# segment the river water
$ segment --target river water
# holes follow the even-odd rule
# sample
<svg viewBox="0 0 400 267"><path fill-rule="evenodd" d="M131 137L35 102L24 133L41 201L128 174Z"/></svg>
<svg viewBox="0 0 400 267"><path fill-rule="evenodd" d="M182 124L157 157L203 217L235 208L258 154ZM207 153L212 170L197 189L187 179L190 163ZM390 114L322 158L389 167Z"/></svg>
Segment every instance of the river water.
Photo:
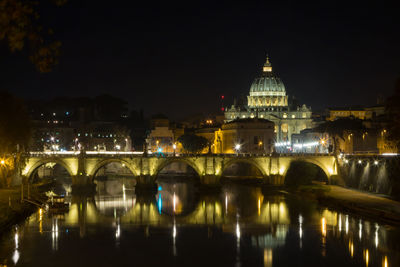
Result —
<svg viewBox="0 0 400 267"><path fill-rule="evenodd" d="M93 197L68 196L69 211L61 214L52 214L40 209L20 225L16 226L2 238L0 245L0 266L189 266L370 266L391 267L400 266L400 232L398 228L387 226L353 215L320 206L314 202L283 192L265 191L255 186L227 184L223 186L221 193L207 195L196 193L196 188L192 183L159 181L157 194L153 196L135 195L134 184L122 179L111 182L103 182L98 185L98 193Z"/></svg>

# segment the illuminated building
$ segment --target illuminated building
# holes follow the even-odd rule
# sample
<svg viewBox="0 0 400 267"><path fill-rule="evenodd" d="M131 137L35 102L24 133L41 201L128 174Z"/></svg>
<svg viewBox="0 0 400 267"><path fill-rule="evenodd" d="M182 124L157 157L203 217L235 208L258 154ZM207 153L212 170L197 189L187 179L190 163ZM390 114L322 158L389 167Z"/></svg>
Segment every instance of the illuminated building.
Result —
<svg viewBox="0 0 400 267"><path fill-rule="evenodd" d="M385 107L382 105L377 105L379 106L367 107L358 107L336 108L330 108L329 111L329 116L326 120L332 121L341 118L354 118L363 120L367 120L374 119L379 116L384 115L385 111Z"/></svg>
<svg viewBox="0 0 400 267"><path fill-rule="evenodd" d="M263 67L261 76L256 78L251 85L249 94L247 98L247 105L241 107L235 104L225 110L225 118L227 122L237 119L253 118L257 117L263 119L271 120L275 125L276 140L279 141L291 140L291 135L295 133L300 133L301 130L312 127L312 121L311 117L312 113L310 108L305 105L297 106L289 105L285 87L283 83L277 75L272 70L272 66L268 57Z"/></svg>
<svg viewBox="0 0 400 267"><path fill-rule="evenodd" d="M152 129L146 138L147 148L149 152L157 152L157 151L165 153L172 153L181 151L181 147L177 140L180 136L184 134L184 129L180 127L176 127L176 125L171 124L169 120L165 116L161 115L157 115L151 119L151 123Z"/></svg>
<svg viewBox="0 0 400 267"><path fill-rule="evenodd" d="M197 130L195 134L207 138L212 143L211 147L212 153L240 153L263 154L267 154L273 152L273 145L275 136L274 131L274 123L268 120L256 118L252 119L248 118L249 119L239 119L225 123L219 128L205 128ZM203 151L203 153L208 153L208 148Z"/></svg>

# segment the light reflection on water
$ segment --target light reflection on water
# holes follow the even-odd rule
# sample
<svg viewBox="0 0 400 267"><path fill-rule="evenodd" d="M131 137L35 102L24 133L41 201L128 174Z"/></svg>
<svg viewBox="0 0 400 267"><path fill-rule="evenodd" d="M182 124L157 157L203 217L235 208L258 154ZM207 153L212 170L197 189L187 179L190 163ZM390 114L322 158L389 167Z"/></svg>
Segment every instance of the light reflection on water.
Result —
<svg viewBox="0 0 400 267"><path fill-rule="evenodd" d="M224 186L220 194L201 195L195 193L196 187L191 183L163 181L159 183L158 192L153 196L135 195L134 186L128 181L122 180L112 184L112 190L100 185L101 191L93 197L72 196L69 212L62 214L50 214L40 210L29 218L26 223L12 230L13 246L10 245L10 236L6 236L0 245L0 264L27 266L54 266L55 261L59 266L70 266L71 262L68 255L72 250L91 260L73 263L77 266L107 266L104 256L113 258L116 266L129 262L129 258L121 257L121 251L127 250L141 261L147 260L149 265L178 266L187 266L188 261L193 266L201 266L208 262L222 266L324 266L400 266L397 240L398 230L350 215L321 207L298 197L276 192L264 192L258 187L231 185ZM218 250L219 260L206 255L215 255ZM152 253L159 254L159 258L151 257ZM89 250L82 250L82 246L88 246ZM198 259L198 252L203 256Z"/></svg>

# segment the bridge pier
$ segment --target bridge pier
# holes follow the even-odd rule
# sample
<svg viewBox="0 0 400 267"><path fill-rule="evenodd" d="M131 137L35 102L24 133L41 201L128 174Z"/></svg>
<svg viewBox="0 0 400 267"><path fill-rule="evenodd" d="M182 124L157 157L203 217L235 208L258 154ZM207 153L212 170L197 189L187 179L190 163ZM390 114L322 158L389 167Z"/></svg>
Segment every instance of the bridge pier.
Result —
<svg viewBox="0 0 400 267"><path fill-rule="evenodd" d="M83 195L90 194L88 195L97 193L96 192L96 186L93 182L93 178L88 175L86 175L82 173L79 174L71 177L72 179L72 187L71 185L72 190L72 194L80 195L85 194Z"/></svg>
<svg viewBox="0 0 400 267"><path fill-rule="evenodd" d="M272 174L270 175L265 177L264 180L264 181L266 185L270 185L279 186L284 185L284 176L279 174Z"/></svg>
<svg viewBox="0 0 400 267"><path fill-rule="evenodd" d="M135 192L137 194L149 194L156 193L157 191L157 185L155 182L155 177L154 177L150 175L141 175L136 177L136 181Z"/></svg>

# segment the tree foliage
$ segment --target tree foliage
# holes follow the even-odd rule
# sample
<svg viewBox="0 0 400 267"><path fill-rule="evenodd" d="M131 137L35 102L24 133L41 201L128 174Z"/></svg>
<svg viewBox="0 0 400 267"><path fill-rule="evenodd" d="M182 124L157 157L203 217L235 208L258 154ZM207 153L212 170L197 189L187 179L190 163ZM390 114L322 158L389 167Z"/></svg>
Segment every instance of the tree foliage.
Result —
<svg viewBox="0 0 400 267"><path fill-rule="evenodd" d="M342 118L332 121L327 121L321 124L315 128L315 131L323 133L327 133L332 137L334 145L335 152L337 152L338 146L338 138L345 140L344 134L347 132L348 133L359 133L366 130L365 129L362 120L353 118Z"/></svg>
<svg viewBox="0 0 400 267"><path fill-rule="evenodd" d="M29 143L31 131L30 130L30 120L28 114L22 101L7 92L2 91L4 92L0 92L0 153L3 155L20 151L27 147Z"/></svg>
<svg viewBox="0 0 400 267"><path fill-rule="evenodd" d="M191 153L198 153L208 146L208 140L204 137L192 134L184 134L178 138L178 140L182 145L184 150Z"/></svg>
<svg viewBox="0 0 400 267"><path fill-rule="evenodd" d="M21 100L6 92L0 92L0 170L0 185L3 187L10 186L12 178L16 173L18 169L17 167L20 162L21 164L21 156L25 148L27 148L30 140L30 120L24 105Z"/></svg>
<svg viewBox="0 0 400 267"><path fill-rule="evenodd" d="M389 97L387 101L386 110L388 118L388 138L393 141L397 144L397 147L400 147L400 78L396 81L394 93L391 97Z"/></svg>
<svg viewBox="0 0 400 267"><path fill-rule="evenodd" d="M45 29L39 22L40 16L38 12L38 8L39 2L34 1L14 0L0 0L0 41L6 42L11 52L21 51L25 48L28 52L30 61L33 63L40 72L49 72L58 63L59 49L62 44L58 41L50 40L53 33L53 29ZM63 5L67 0L53 0L52 2L57 5Z"/></svg>

